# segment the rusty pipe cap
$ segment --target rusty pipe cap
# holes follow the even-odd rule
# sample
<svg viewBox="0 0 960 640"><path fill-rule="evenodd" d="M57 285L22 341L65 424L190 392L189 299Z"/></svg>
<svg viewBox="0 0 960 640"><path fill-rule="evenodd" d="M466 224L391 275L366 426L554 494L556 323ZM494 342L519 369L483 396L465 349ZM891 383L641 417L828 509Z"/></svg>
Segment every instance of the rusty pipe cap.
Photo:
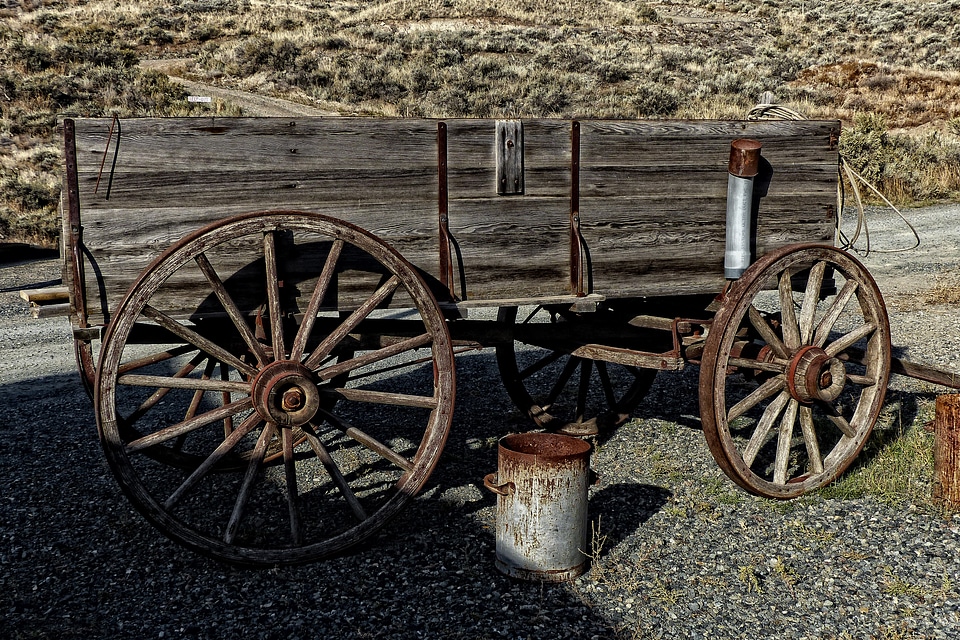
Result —
<svg viewBox="0 0 960 640"><path fill-rule="evenodd" d="M729 173L735 176L743 178L752 178L759 174L759 166L761 143L758 141L750 139L739 139L732 142L731 145L728 169Z"/></svg>

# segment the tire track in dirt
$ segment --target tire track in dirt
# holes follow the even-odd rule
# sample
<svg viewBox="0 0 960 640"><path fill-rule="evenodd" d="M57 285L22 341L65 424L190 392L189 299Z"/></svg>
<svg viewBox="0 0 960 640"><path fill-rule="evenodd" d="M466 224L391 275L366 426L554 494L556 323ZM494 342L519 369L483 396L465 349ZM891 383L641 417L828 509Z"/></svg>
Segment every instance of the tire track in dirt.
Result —
<svg viewBox="0 0 960 640"><path fill-rule="evenodd" d="M215 98L230 102L240 106L244 116L259 117L299 117L338 116L340 112L318 108L279 98L268 97L245 91L232 89L189 80L175 74L185 64L192 63L191 59L161 59L140 61L141 68L165 73L171 80L181 85L192 95Z"/></svg>

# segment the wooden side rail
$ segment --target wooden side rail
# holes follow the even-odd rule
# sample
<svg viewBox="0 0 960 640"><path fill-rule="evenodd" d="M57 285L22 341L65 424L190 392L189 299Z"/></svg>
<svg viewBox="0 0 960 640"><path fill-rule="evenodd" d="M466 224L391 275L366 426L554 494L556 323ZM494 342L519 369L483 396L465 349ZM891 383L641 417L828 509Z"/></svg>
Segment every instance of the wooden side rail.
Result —
<svg viewBox="0 0 960 640"><path fill-rule="evenodd" d="M243 212L274 209L300 209L320 212L355 223L393 245L452 300L478 304L506 299L528 301L583 295L606 297L658 296L716 292L721 288L728 153L730 141L742 137L758 138L764 145L756 241L757 254L792 242L832 242L834 235L839 123L815 121L614 121L525 120L498 127L497 120L418 120L349 118L173 118L124 120L80 119L64 122L65 145L76 149L74 165L66 165L64 257L82 253L82 269L65 269L67 284L84 279L84 302L91 324L101 323L139 273L164 249L199 226ZM511 175L509 188L499 183Z"/></svg>

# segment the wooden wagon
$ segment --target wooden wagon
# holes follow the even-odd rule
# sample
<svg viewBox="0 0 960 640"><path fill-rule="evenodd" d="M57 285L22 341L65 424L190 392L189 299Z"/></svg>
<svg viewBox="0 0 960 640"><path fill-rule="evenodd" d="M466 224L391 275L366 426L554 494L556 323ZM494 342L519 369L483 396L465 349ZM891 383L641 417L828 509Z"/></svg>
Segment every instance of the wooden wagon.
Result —
<svg viewBox="0 0 960 640"><path fill-rule="evenodd" d="M446 441L453 414L456 352L492 346L510 398L541 428L588 436L628 420L658 371L700 365L701 419L707 442L720 467L746 491L775 498L792 498L833 481L862 449L879 414L891 369L890 331L881 293L863 265L835 245L839 122L830 121L664 121L284 119L65 119L64 267L79 368L93 398L105 456L130 501L167 535L195 550L232 562L259 565L305 562L335 554L371 536L425 485ZM734 282L723 276L731 141L747 138L763 144L751 203L753 265Z"/></svg>

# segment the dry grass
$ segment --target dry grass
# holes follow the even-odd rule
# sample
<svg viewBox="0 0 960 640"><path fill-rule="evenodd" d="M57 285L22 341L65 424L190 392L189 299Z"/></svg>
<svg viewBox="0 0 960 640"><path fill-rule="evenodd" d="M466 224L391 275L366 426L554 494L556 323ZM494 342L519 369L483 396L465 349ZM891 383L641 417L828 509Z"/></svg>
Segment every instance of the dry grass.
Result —
<svg viewBox="0 0 960 640"><path fill-rule="evenodd" d="M920 310L939 305L948 306L955 306L960 305L960 276L950 273L939 273L933 275L931 287L925 289L892 296L886 301L891 304L900 312L910 312Z"/></svg>
<svg viewBox="0 0 960 640"><path fill-rule="evenodd" d="M56 114L141 116L193 114L206 107L187 104L183 90L160 74L136 66L138 59L187 58L180 72L191 80L284 98L348 114L443 117L743 118L764 90L811 117L843 118L853 133L846 154L899 202L954 198L960 193L960 22L957 2L871 0L858 3L824 0L705 1L522 0L512 3L469 0L316 1L194 0L173 4L152 0L31 0L5 12L0 32L0 234L52 239L55 234L56 172L45 167L56 150L52 132Z"/></svg>
<svg viewBox="0 0 960 640"><path fill-rule="evenodd" d="M917 415L908 426L901 421L898 402L894 401L885 409L866 448L852 467L835 483L818 492L822 497L849 499L870 495L883 502L900 506L908 504L934 509L930 499L934 468L933 453L933 434L924 427L933 419L934 407L932 402L922 404Z"/></svg>

